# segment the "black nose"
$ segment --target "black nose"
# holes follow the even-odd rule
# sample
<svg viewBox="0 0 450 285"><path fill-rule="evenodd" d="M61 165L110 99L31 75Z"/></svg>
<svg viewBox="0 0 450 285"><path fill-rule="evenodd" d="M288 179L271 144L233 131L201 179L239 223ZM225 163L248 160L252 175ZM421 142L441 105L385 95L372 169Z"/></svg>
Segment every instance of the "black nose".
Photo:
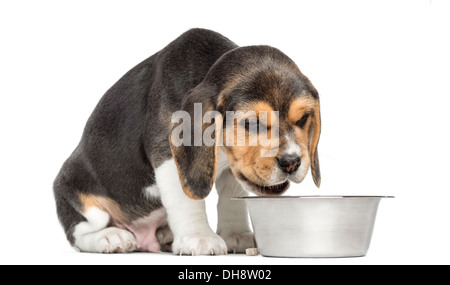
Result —
<svg viewBox="0 0 450 285"><path fill-rule="evenodd" d="M301 164L301 158L295 155L287 155L279 158L277 158L278 164L281 169L284 172L291 174L298 170Z"/></svg>

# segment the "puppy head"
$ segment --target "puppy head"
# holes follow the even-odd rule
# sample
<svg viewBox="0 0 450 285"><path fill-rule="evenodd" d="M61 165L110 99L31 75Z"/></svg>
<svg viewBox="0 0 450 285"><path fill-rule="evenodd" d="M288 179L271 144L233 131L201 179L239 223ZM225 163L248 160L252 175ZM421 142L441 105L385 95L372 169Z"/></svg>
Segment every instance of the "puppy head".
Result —
<svg viewBox="0 0 450 285"><path fill-rule="evenodd" d="M217 170L218 145L227 153L231 170L245 190L261 195L279 195L288 189L290 182L301 183L310 167L315 184L320 187L320 172L317 148L321 129L319 97L316 89L289 58L277 49L264 46L238 48L222 56L211 69L203 82L184 97L183 110L191 118L190 129L186 128L182 138L171 142L172 151L179 173L181 183L186 194L193 199L202 199L208 195L214 183ZM202 138L211 138L209 144L202 140L201 145L195 144L195 129L200 130ZM197 109L206 120L195 122L195 103L202 103ZM172 131L181 125L175 123ZM185 144L179 144L182 139ZM190 141L191 145L185 145Z"/></svg>
<svg viewBox="0 0 450 285"><path fill-rule="evenodd" d="M320 111L319 102L305 91L283 103L288 105L280 108L275 100L271 102L265 101L257 101L236 106L239 110L244 110L242 114L258 114L254 115L237 117L233 129L228 124L224 132L224 145L232 171L245 190L261 195L280 195L288 189L290 181L297 183L301 183L311 167L314 181L319 188L320 182L320 174L317 151L318 140L320 133ZM238 140L240 130L245 132L245 142L241 144ZM233 136L234 144L227 141L228 136ZM264 112L268 112L269 119L265 118Z"/></svg>

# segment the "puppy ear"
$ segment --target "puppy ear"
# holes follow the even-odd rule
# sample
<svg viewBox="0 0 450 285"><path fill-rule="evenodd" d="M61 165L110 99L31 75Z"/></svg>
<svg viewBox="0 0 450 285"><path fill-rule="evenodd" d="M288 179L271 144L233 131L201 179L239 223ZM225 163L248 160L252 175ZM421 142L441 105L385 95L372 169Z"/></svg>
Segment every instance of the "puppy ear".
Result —
<svg viewBox="0 0 450 285"><path fill-rule="evenodd" d="M319 161L318 154L318 144L320 136L321 131L321 127L320 108L318 102L314 112L312 123L309 132L309 137L310 141L309 143L310 165L313 179L316 186L320 188L321 181L321 177Z"/></svg>
<svg viewBox="0 0 450 285"><path fill-rule="evenodd" d="M216 106L215 98L216 93L214 87L204 84L200 84L189 92L183 100L182 109L178 113L181 117L172 116L172 130L169 138L173 157L177 167L180 180L183 190L187 196L193 199L198 200L206 198L209 194L216 178L218 158L218 142L222 125L222 117L219 112L215 112ZM182 138L179 137L182 132Z"/></svg>

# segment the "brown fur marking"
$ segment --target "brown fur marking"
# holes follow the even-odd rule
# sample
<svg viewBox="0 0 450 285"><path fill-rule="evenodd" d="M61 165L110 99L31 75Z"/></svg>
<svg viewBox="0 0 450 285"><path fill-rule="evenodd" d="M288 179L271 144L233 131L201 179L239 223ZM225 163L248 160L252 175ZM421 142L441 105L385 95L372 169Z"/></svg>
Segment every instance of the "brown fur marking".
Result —
<svg viewBox="0 0 450 285"><path fill-rule="evenodd" d="M78 193L81 202L83 206L82 212L85 213L92 207L96 207L106 212L110 215L113 220L118 221L125 223L129 221L129 220L121 210L118 204L112 200L104 197L91 194Z"/></svg>
<svg viewBox="0 0 450 285"><path fill-rule="evenodd" d="M305 113L310 112L314 109L316 105L316 101L310 97L306 97L302 96L293 101L289 109L288 118L289 122L294 125L300 120Z"/></svg>

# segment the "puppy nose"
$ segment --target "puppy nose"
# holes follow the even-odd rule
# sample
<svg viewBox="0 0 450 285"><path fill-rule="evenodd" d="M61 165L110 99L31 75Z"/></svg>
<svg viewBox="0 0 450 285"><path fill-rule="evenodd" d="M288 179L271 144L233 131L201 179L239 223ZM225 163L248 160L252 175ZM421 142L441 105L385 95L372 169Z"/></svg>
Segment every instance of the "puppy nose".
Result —
<svg viewBox="0 0 450 285"><path fill-rule="evenodd" d="M291 174L298 170L301 164L301 160L299 156L295 155L287 155L279 158L277 158L278 164L281 169L284 172Z"/></svg>

